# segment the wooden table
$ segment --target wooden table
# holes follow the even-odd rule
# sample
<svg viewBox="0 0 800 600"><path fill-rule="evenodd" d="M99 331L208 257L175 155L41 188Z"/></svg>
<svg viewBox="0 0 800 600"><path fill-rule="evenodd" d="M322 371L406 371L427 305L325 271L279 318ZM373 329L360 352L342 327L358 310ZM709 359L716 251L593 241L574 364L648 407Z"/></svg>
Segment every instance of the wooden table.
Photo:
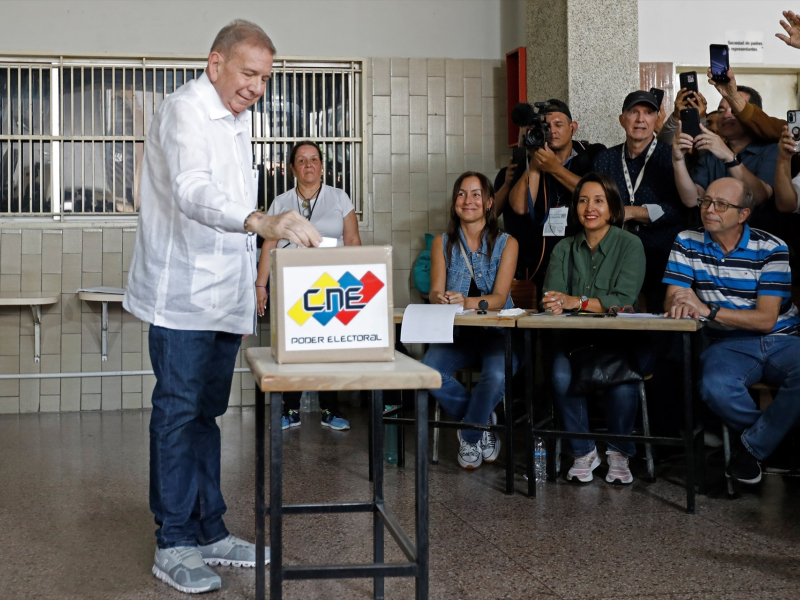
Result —
<svg viewBox="0 0 800 600"><path fill-rule="evenodd" d="M120 288L93 288L82 290L78 290L79 299L87 302L96 301L102 303L101 340L102 361L107 361L108 305L109 302L122 303L124 296L124 289Z"/></svg>
<svg viewBox="0 0 800 600"><path fill-rule="evenodd" d="M34 359L36 363L40 363L41 345L41 310L43 305L52 305L57 303L60 298L60 294L56 293L42 292L2 292L0 295L0 306L30 306L32 313L34 325Z"/></svg>
<svg viewBox="0 0 800 600"><path fill-rule="evenodd" d="M504 329L505 345L505 391L503 401L506 424L494 425L445 421L440 420L438 403L434 420L429 423L434 428L434 464L438 463L438 448L439 428L490 430L504 433L504 442L506 449L506 479L505 494L514 494L514 471L513 400L513 364L512 337L518 320L526 316L529 311L522 315L510 316L501 316L499 310L490 310L483 314L473 311L455 316L454 326L488 327L500 327ZM402 412L402 408L397 408L384 414L385 421L400 424L412 424L413 420L393 416L393 413ZM402 466L404 453L402 434L398 438L398 465ZM401 324L405 309L394 309L394 320L396 324Z"/></svg>
<svg viewBox="0 0 800 600"><path fill-rule="evenodd" d="M394 362L294 364L276 364L270 348L250 348L245 351L245 357L256 381L256 599L265 599L265 515L269 513L271 554L270 571L270 598L280 600L283 580L346 578L373 578L375 599L384 598L384 577L414 577L416 581L416 599L428 598L429 573L428 468L427 460L428 390L442 386L438 372L396 351ZM370 409L373 492L372 501L364 502L283 505L282 492L282 392L307 390L328 391L353 390L374 390ZM349 513L365 512L373 514L373 562L365 564L325 565L284 565L282 553L282 515ZM416 543L412 542L383 501L384 428L382 393L384 389L416 389ZM270 392L270 502L265 505L265 395ZM384 563L384 527L389 531L407 558L407 563Z"/></svg>
<svg viewBox="0 0 800 600"><path fill-rule="evenodd" d="M695 454L702 456L703 433L702 420L698 417L698 425L695 424L695 405L692 382L692 350L691 335L703 328L703 323L690 319L677 320L655 316L651 318L555 316L540 314L517 320L517 327L525 331L526 397L528 409L529 432L528 441L528 494L535 497L536 487L532 464L533 437L570 438L612 441L646 442L656 444L684 446L686 453L686 478L687 512L693 513L695 509ZM539 422L534 419L531 329L642 331L674 332L682 334L684 403L684 437L662 437L569 432L542 428L553 420L553 414ZM698 480L700 493L705 494L704 460L701 459ZM548 470L555 476L554 461L548 451Z"/></svg>

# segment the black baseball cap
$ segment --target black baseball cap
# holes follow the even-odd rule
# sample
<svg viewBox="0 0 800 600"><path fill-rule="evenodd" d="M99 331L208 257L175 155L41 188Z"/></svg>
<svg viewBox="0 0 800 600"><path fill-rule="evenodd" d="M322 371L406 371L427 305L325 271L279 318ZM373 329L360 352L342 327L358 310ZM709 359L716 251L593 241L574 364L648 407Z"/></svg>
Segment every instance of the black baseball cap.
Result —
<svg viewBox="0 0 800 600"><path fill-rule="evenodd" d="M631 93L627 95L624 101L622 111L623 113L629 110L634 106L640 104L646 104L652 107L654 110L659 111L660 107L658 102L654 95L648 91L640 90Z"/></svg>
<svg viewBox="0 0 800 600"><path fill-rule="evenodd" d="M562 113L566 115L571 122L572 118L569 108L566 103L560 100L556 99L551 99L547 101L548 106L541 111L545 114L549 114L554 112L558 112Z"/></svg>

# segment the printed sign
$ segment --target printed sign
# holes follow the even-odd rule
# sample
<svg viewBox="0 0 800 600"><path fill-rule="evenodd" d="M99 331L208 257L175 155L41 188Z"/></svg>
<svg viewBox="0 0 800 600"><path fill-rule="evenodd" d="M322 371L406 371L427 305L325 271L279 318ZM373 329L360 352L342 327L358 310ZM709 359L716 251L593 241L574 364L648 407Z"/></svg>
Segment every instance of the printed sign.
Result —
<svg viewBox="0 0 800 600"><path fill-rule="evenodd" d="M284 267L283 306L289 307L284 316L284 338L286 351L296 351L377 348L386 348L390 345L386 311L387 301L387 270L385 264L364 264L360 265L341 265Z"/></svg>
<svg viewBox="0 0 800 600"><path fill-rule="evenodd" d="M764 63L763 42L763 32L759 31L726 31L726 37L730 52L730 64Z"/></svg>

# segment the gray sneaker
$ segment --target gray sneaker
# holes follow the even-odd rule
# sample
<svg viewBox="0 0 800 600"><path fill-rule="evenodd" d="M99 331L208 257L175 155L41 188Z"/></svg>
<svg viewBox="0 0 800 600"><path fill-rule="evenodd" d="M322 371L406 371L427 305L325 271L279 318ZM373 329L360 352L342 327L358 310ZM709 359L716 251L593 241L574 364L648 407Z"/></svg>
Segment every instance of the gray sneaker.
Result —
<svg viewBox="0 0 800 600"><path fill-rule="evenodd" d="M162 581L184 593L201 593L221 589L221 578L203 562L203 558L196 547L182 546L156 550L152 573Z"/></svg>
<svg viewBox="0 0 800 600"><path fill-rule="evenodd" d="M215 543L203 546L197 546L204 562L209 565L216 565L240 567L255 567L256 561L256 548L254 544L245 541L232 535L228 535L227 537ZM265 547L265 565L270 563L270 547Z"/></svg>

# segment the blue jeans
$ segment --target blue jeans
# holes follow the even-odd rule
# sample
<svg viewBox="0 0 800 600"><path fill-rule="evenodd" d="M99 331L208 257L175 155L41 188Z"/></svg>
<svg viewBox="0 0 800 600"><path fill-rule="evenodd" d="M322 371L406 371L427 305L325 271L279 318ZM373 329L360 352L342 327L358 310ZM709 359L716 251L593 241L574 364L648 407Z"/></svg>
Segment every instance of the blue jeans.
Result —
<svg viewBox="0 0 800 600"><path fill-rule="evenodd" d="M559 410L566 430L576 432L589 432L589 421L586 395L572 393L571 385L573 381L572 369L568 356L571 349L590 344L594 341L606 347L618 344L624 344L636 358L638 372L645 374L651 370L654 356L653 349L646 336L631 334L613 336L606 332L603 337L593 336L586 331L576 335L569 332L554 335L553 353L552 381L555 403ZM631 435L639 404L639 383L629 383L614 386L605 391L605 408L608 433L613 434ZM591 453L595 448L595 441L580 439L568 439L574 456L581 456ZM633 456L636 450L633 442L609 442L608 447L628 456Z"/></svg>
<svg viewBox="0 0 800 600"><path fill-rule="evenodd" d="M241 343L241 335L211 331L183 331L151 326L149 332L149 351L157 382L152 395L153 406L150 424L150 506L158 526L156 533L158 548L213 544L229 534L221 518L227 509L220 488L220 431L215 419L227 410L236 356Z"/></svg>
<svg viewBox="0 0 800 600"><path fill-rule="evenodd" d="M761 461L768 458L786 435L800 421L800 337L784 335L754 335L720 340L713 343L701 356L701 395L704 401L733 431L742 432L741 440L751 454ZM746 388L762 380L780 387L778 394L766 410L760 411Z"/></svg>
<svg viewBox="0 0 800 600"><path fill-rule="evenodd" d="M469 423L486 423L494 409L501 400L505 392L505 344L504 333L496 330L470 327L459 327L452 344L432 344L421 362L441 373L442 385L440 389L430 391L447 413L457 420ZM481 376L471 395L452 375L455 371L477 364L481 365ZM478 443L484 432L474 430L461 430L462 439L472 444ZM517 353L514 351L512 363L514 373L518 366Z"/></svg>

